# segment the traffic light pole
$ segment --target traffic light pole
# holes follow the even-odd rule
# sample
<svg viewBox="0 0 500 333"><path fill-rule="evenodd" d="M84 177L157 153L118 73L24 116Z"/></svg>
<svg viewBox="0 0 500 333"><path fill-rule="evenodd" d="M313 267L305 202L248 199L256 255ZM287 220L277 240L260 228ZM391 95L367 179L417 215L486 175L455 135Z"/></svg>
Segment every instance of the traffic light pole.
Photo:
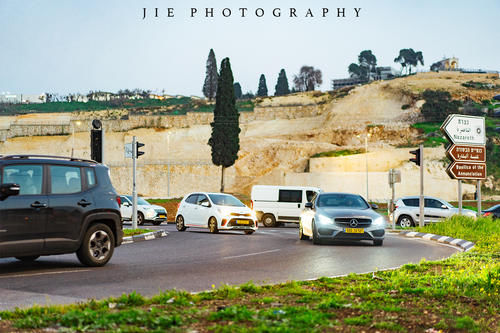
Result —
<svg viewBox="0 0 500 333"><path fill-rule="evenodd" d="M136 169L137 151L136 140L136 136L133 136L132 145L132 150L133 172L133 188L132 192L133 198L133 202L132 223L132 227L133 229L137 229L137 201L136 180Z"/></svg>
<svg viewBox="0 0 500 333"><path fill-rule="evenodd" d="M458 181L458 214L461 215L462 215L463 206L462 199L462 181L460 178Z"/></svg>
<svg viewBox="0 0 500 333"><path fill-rule="evenodd" d="M420 152L420 162L419 160L420 166L420 190L419 209L419 226L422 227L424 226L424 155L423 143L419 146Z"/></svg>

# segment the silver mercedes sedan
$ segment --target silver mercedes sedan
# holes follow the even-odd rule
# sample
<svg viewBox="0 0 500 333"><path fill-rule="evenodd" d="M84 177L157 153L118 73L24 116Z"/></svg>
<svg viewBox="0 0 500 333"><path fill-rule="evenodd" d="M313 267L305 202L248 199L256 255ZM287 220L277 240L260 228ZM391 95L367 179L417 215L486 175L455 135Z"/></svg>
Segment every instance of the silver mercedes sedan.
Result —
<svg viewBox="0 0 500 333"><path fill-rule="evenodd" d="M301 240L312 238L314 244L318 244L325 240L372 240L375 246L382 246L385 233L386 222L384 217L374 211L378 206L368 204L364 198L359 195L346 193L320 193L313 198L311 202L305 204L305 208L300 217L299 236Z"/></svg>

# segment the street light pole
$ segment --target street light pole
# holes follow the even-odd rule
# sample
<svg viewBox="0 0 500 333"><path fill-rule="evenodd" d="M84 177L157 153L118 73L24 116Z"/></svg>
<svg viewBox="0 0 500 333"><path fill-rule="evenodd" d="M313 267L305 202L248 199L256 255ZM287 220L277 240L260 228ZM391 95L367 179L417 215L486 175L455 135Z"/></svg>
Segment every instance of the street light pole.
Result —
<svg viewBox="0 0 500 333"><path fill-rule="evenodd" d="M369 184L368 167L368 160L367 156L368 152L368 138L369 134L367 133L365 137L365 157L366 175L366 198L368 202L369 200Z"/></svg>

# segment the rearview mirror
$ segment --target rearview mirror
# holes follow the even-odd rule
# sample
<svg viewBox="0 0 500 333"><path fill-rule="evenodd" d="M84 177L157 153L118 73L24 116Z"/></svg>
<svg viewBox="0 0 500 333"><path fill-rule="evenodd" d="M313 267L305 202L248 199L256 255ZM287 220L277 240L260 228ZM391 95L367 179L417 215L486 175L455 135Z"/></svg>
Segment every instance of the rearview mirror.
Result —
<svg viewBox="0 0 500 333"><path fill-rule="evenodd" d="M314 208L313 207L313 203L312 202L309 202L305 203L305 208L310 209Z"/></svg>
<svg viewBox="0 0 500 333"><path fill-rule="evenodd" d="M210 207L210 203L207 201L205 201L201 203L201 206L206 207Z"/></svg>
<svg viewBox="0 0 500 333"><path fill-rule="evenodd" d="M441 204L441 209L448 209L448 207L447 206L443 204L442 206Z"/></svg>
<svg viewBox="0 0 500 333"><path fill-rule="evenodd" d="M3 200L10 196L17 195L19 194L20 190L20 185L13 183L5 183L7 184L2 184L0 187L0 200Z"/></svg>
<svg viewBox="0 0 500 333"><path fill-rule="evenodd" d="M372 203L371 205L370 205L373 210L377 210L379 208L377 204Z"/></svg>
<svg viewBox="0 0 500 333"><path fill-rule="evenodd" d="M130 207L132 205L130 203L126 202L125 201L122 205L126 207Z"/></svg>

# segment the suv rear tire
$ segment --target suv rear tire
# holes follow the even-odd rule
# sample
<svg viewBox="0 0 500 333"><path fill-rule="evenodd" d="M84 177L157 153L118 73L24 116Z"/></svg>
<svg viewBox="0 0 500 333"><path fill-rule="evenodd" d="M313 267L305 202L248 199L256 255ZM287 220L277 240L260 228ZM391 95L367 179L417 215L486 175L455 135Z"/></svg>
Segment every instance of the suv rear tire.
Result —
<svg viewBox="0 0 500 333"><path fill-rule="evenodd" d="M410 216L406 215L403 215L399 217L397 223L401 228L406 228L410 227L415 226L415 224L413 220Z"/></svg>
<svg viewBox="0 0 500 333"><path fill-rule="evenodd" d="M104 265L109 261L113 254L115 245L115 238L110 228L106 224L98 223L90 226L87 230L83 239L83 241L80 247L76 253L78 258L81 263L87 266L99 267Z"/></svg>

